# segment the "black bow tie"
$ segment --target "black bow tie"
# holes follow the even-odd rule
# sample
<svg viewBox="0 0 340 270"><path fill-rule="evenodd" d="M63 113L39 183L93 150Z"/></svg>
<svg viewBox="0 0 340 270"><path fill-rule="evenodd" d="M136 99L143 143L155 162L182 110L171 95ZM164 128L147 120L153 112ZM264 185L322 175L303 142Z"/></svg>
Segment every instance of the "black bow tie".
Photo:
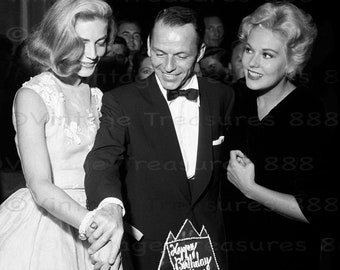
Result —
<svg viewBox="0 0 340 270"><path fill-rule="evenodd" d="M199 92L198 90L193 88L188 88L190 89L182 90L168 90L167 93L167 97L168 101L174 100L175 99L180 96L184 96L185 97L189 100L196 100L199 94Z"/></svg>

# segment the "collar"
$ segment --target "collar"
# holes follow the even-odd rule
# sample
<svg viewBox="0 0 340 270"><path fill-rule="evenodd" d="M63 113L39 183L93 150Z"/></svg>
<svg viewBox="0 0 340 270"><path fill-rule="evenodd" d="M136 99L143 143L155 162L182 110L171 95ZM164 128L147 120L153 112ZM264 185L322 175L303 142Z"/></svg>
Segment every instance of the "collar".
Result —
<svg viewBox="0 0 340 270"><path fill-rule="evenodd" d="M199 90L198 81L196 74L194 74L190 79L190 81L186 84L187 85L179 90L185 90L189 88L194 88ZM156 73L154 73L156 78L157 83L163 95L163 96L169 105L170 104L176 100L168 101L167 98L167 90L165 90L160 81ZM198 96L197 101L197 105L200 106L200 96Z"/></svg>

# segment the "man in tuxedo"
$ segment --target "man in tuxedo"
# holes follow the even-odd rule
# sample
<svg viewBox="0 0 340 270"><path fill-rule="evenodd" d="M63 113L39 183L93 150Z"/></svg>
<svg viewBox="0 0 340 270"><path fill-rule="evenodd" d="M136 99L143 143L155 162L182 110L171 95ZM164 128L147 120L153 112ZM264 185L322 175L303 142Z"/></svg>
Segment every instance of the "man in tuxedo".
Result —
<svg viewBox="0 0 340 270"><path fill-rule="evenodd" d="M121 252L124 270L129 269L143 270L174 269L171 263L168 269L160 262L164 257L164 244L170 234L176 236L187 219L199 231L204 227L206 231L218 265L209 269L227 269L227 260L223 220L220 205L220 184L225 175L225 160L228 156L224 140L227 136L228 120L234 97L233 91L230 87L207 78L197 78L194 72L195 64L204 56L205 46L203 42L204 25L193 10L182 7L170 7L159 12L148 40L148 53L151 58L155 72L145 80L126 85L105 93L103 99L101 123L93 148L88 155L84 165L86 172L85 187L90 209L101 209L96 212L92 225L97 228L89 238L91 254L109 241L112 246L111 265L115 259L120 260L119 247Z"/></svg>

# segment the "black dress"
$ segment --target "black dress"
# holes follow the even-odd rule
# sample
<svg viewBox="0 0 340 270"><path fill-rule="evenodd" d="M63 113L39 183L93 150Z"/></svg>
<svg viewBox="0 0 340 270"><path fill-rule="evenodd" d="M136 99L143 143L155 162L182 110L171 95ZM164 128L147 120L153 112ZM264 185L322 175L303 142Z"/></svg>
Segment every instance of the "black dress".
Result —
<svg viewBox="0 0 340 270"><path fill-rule="evenodd" d="M228 246L229 252L230 270L257 269L264 269L307 270L319 269L320 253L320 239L323 228L328 226L327 213L336 208L335 198L330 196L326 166L328 162L325 158L328 141L326 127L335 122L334 116L325 114L322 104L318 99L312 96L308 89L296 88L260 121L257 114L256 91L248 90L247 94L239 95L235 105L230 140L231 149L239 149L248 156L255 165L255 182L272 190L294 195L310 224L302 223L280 215L252 200L248 199L228 181L224 183L223 194L223 207L225 218L227 237L230 241Z"/></svg>

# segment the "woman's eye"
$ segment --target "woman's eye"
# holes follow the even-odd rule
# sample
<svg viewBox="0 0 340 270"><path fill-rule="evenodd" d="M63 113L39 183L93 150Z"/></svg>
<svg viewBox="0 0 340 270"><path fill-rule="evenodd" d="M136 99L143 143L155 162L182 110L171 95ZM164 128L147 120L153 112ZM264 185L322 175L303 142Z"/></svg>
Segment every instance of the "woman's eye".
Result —
<svg viewBox="0 0 340 270"><path fill-rule="evenodd" d="M264 58L269 59L273 57L272 55L267 53L263 53Z"/></svg>
<svg viewBox="0 0 340 270"><path fill-rule="evenodd" d="M247 53L251 53L253 51L249 48L245 48L245 52Z"/></svg>

